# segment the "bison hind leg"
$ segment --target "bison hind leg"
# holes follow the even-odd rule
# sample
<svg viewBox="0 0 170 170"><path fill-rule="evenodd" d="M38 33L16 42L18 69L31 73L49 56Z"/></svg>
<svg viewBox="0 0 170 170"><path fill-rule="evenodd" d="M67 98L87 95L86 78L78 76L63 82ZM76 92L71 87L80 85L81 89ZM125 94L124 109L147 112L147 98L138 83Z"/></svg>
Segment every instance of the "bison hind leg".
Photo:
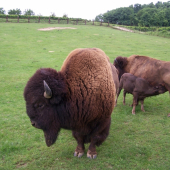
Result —
<svg viewBox="0 0 170 170"><path fill-rule="evenodd" d="M141 100L141 109L144 113L145 112L144 107L144 100Z"/></svg>

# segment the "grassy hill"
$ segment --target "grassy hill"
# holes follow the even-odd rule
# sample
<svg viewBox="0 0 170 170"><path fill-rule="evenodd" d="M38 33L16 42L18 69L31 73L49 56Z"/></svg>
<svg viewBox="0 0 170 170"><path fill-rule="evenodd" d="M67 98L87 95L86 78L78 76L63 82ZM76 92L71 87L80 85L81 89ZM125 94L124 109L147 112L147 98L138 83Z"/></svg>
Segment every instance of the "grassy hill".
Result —
<svg viewBox="0 0 170 170"><path fill-rule="evenodd" d="M109 56L111 63L118 56L129 56L133 54L137 54L149 56L158 59L166 61L170 61L170 39L121 31L105 27L96 26L66 25L60 25L54 24L53 27L73 27L77 29L69 29L46 31L39 31L38 28L44 28L52 26L48 24L34 24L0 23L0 118L0 170L27 169L27 170L38 169L42 170L65 169L77 169L88 170L111 169L137 169L170 169L170 145L169 141L170 137L170 120L167 116L170 111L170 100L168 92L155 97L147 98L144 104L146 112L142 112L137 105L135 116L130 113L132 108L128 105L132 103L132 96L127 94L126 101L127 105L123 107L123 98L121 93L117 105L112 114L112 122L109 136L103 144L97 149L98 155L97 159L93 160L88 159L85 154L82 158L77 158L73 156L74 151L76 146L76 142L72 136L71 131L65 130L61 130L59 137L55 144L48 148L45 143L43 132L32 127L28 116L26 115L25 104L23 97L23 90L28 80L37 69L45 67L51 67L59 71L64 60L69 53L76 48L89 48L94 47L101 48ZM88 146L86 144L86 152Z"/></svg>

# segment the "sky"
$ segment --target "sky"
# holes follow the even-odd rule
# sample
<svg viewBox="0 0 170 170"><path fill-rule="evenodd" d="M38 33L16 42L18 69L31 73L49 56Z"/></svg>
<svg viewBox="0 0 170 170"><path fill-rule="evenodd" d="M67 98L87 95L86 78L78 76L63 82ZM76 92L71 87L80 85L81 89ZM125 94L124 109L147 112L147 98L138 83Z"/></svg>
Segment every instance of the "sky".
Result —
<svg viewBox="0 0 170 170"><path fill-rule="evenodd" d="M56 17L61 17L65 14L70 18L79 18L91 20L95 19L96 15L102 14L108 11L109 10L111 10L122 7L128 7L131 5L137 4L137 3L142 5L145 4L150 4L152 1L155 5L158 1L164 2L168 2L170 0L163 0L165 1L157 0L126 0L128 1L122 0L102 0L104 1L96 0L45 0L42 1L38 0L26 0L28 1L20 0L3 0L0 4L0 8L4 8L2 9L6 11L6 15L10 9L15 9L17 8L21 10L23 15L23 12L27 9L31 9L35 14L36 15L49 16L53 13L54 13Z"/></svg>

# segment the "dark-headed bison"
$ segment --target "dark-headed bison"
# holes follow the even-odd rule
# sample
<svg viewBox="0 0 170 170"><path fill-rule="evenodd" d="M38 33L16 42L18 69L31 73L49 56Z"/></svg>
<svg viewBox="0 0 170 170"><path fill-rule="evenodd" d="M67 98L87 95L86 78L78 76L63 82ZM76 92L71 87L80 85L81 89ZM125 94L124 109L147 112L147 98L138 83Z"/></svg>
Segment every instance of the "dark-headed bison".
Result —
<svg viewBox="0 0 170 170"><path fill-rule="evenodd" d="M32 126L43 130L47 146L50 146L55 143L59 132L61 128L72 130L72 133L78 144L73 156L82 157L85 148L84 143L90 143L87 153L87 157L92 158L96 158L97 154L95 146L99 146L108 136L111 122L111 114L114 108L115 94L115 87L112 75L112 71L109 60L105 53L99 49L93 48L91 49L77 49L71 52L66 59L63 64L60 72L50 68L45 68L37 70L35 74L28 81L24 91L24 96L26 103L26 110L31 122Z"/></svg>
<svg viewBox="0 0 170 170"><path fill-rule="evenodd" d="M170 92L170 62L163 61L148 57L145 56L133 55L129 57L120 57L122 56L117 57L114 61L114 66L118 69L119 73L119 80L124 73L130 73L138 77L144 78L147 82L148 81L151 86L155 86L160 85L164 86L166 89L166 90Z"/></svg>

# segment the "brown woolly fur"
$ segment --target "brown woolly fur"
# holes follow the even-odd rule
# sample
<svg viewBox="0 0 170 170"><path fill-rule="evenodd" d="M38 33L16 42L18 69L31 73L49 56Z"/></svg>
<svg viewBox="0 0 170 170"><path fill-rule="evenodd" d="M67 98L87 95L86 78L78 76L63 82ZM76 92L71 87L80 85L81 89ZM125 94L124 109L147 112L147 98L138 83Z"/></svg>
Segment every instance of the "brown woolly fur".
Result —
<svg viewBox="0 0 170 170"><path fill-rule="evenodd" d="M57 72L56 70L48 68L40 69L31 77L26 86L24 92L24 96L26 103L27 113L31 121L31 124L35 127L43 130L47 146L51 146L56 140L60 129L63 128L72 130L73 135L77 142L77 147L73 155L80 157L84 154L84 143L90 143L90 145L87 153L87 157L92 158L96 158L97 154L95 146L99 146L107 137L109 133L112 112L114 107L115 95L115 84L114 84L112 71L109 59L103 51L95 48L89 49L77 49L71 52L66 59L63 64L61 71ZM51 98L46 98L45 94L49 92L52 94Z"/></svg>
<svg viewBox="0 0 170 170"><path fill-rule="evenodd" d="M151 86L160 86L158 85L164 86L170 93L170 62L163 61L152 58L145 56L133 55L127 58L125 57L117 57L114 62L115 67L121 72L119 72L119 76L120 78L123 73L130 73L138 77L139 77L143 78L147 80Z"/></svg>
<svg viewBox="0 0 170 170"><path fill-rule="evenodd" d="M115 86L116 91L116 95L118 93L119 85L119 76L118 78L119 73L115 66L110 63L112 69L112 73Z"/></svg>

